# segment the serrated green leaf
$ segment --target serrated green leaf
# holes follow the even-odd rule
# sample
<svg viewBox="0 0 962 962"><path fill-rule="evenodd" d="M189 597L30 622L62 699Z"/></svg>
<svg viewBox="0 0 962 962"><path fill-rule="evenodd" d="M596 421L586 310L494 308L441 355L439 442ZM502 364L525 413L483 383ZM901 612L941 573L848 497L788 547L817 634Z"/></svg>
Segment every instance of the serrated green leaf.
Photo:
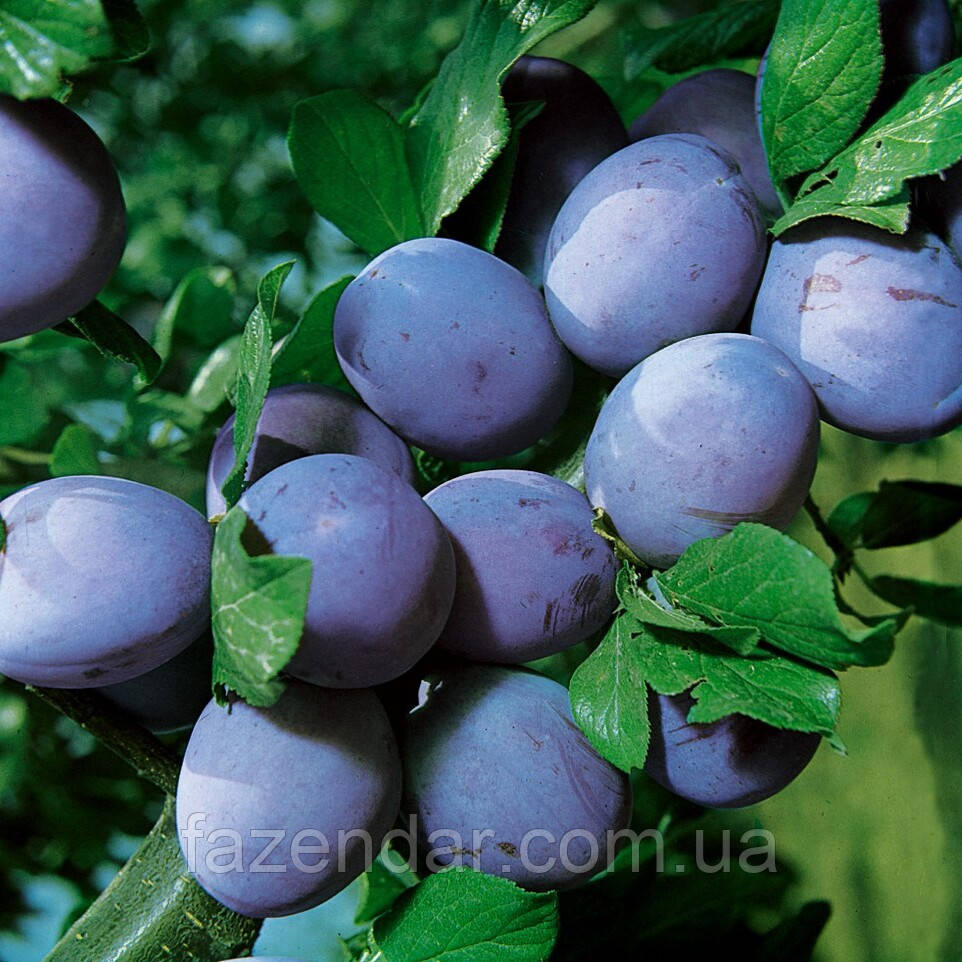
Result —
<svg viewBox="0 0 962 962"><path fill-rule="evenodd" d="M188 875L179 843L173 799L169 797L158 821L134 856L130 859L90 908L75 922L46 957L44 962L89 962L105 960L112 962L155 962L164 955L171 959L211 962L249 953L260 929L260 921L240 916L215 901Z"/></svg>
<svg viewBox="0 0 962 962"><path fill-rule="evenodd" d="M748 54L761 54L772 34L779 11L779 0L749 0L725 5L655 29L639 26L627 29L622 40L625 53L624 73L627 80L633 81L651 67L671 73L678 73L723 59Z"/></svg>
<svg viewBox="0 0 962 962"><path fill-rule="evenodd" d="M671 630L644 627L637 638L638 652L648 684L661 694L674 695L691 688L694 701L687 720L698 723L710 723L734 713L746 715L776 727L818 733L830 737L834 734L840 708L840 690L837 679L831 673L781 657L762 654L750 657L740 657L707 645L699 636L681 635Z"/></svg>
<svg viewBox="0 0 962 962"><path fill-rule="evenodd" d="M454 869L427 878L400 897L390 911L376 920L372 928L373 939L385 962L542 962L549 957L558 933L557 895L553 892L541 893L524 891L508 880L465 869Z"/></svg>
<svg viewBox="0 0 962 962"><path fill-rule="evenodd" d="M175 331L181 331L201 346L210 349L238 331L232 319L233 305L236 288L233 273L226 267L206 267L192 270L180 282L164 306L155 326L152 340L154 348L165 362L169 358Z"/></svg>
<svg viewBox="0 0 962 962"><path fill-rule="evenodd" d="M271 326L277 311L281 288L293 266L293 262L286 262L274 268L261 279L258 288L258 301L245 326L240 347L236 394L236 416L233 434L235 459L234 464L221 489L228 507L233 507L243 490L248 456L255 437L257 424L270 382L272 341Z"/></svg>
<svg viewBox="0 0 962 962"><path fill-rule="evenodd" d="M784 0L771 43L761 93L762 133L774 184L781 185L790 177L817 168L837 154L857 131L877 90L881 75L882 63L877 0Z"/></svg>
<svg viewBox="0 0 962 962"><path fill-rule="evenodd" d="M828 524L849 546L855 548L878 549L919 543L941 535L962 520L962 485L907 480L896 482L882 481L877 492L852 495L841 502L828 518Z"/></svg>
<svg viewBox="0 0 962 962"><path fill-rule="evenodd" d="M48 401L44 392L42 379L37 377L28 365L23 364L11 357L5 357L0 362L0 445L22 444L31 440L44 428L49 418Z"/></svg>
<svg viewBox="0 0 962 962"><path fill-rule="evenodd" d="M908 227L908 180L936 173L953 165L962 157L962 59L958 59L918 79L892 108L866 132L803 183L795 203L775 225L772 231L777 235L792 225L821 214L838 214L901 233Z"/></svg>
<svg viewBox="0 0 962 962"><path fill-rule="evenodd" d="M214 537L211 586L212 628L214 638L213 683L219 701L226 701L225 689L235 692L251 705L265 707L275 703L285 687L277 677L293 656L301 639L313 567L309 559L270 555L250 556L245 549L242 539L249 520L240 507L233 507L220 522Z"/></svg>
<svg viewBox="0 0 962 962"><path fill-rule="evenodd" d="M473 10L459 45L445 58L436 79L410 122L406 145L409 164L421 203L425 233L435 235L443 218L452 212L481 178L508 140L509 128L507 113L500 95L500 82L514 61L551 33L584 17L597 0L480 0Z"/></svg>
<svg viewBox="0 0 962 962"><path fill-rule="evenodd" d="M897 621L890 618L871 629L852 631L843 624L836 605L832 573L814 554L785 535L761 524L742 523L721 538L700 540L689 547L673 567L654 576L672 607L682 607L720 625L758 628L766 642L779 649L823 667L840 669L855 665L870 666L884 664L891 656Z"/></svg>
<svg viewBox="0 0 962 962"><path fill-rule="evenodd" d="M333 90L305 100L295 106L288 135L288 146L295 174L304 193L316 211L334 224L357 245L373 256L401 242L424 234L421 212L405 153L404 131L386 111L361 93L350 90Z"/></svg>
<svg viewBox="0 0 962 962"><path fill-rule="evenodd" d="M592 745L607 760L624 771L643 767L647 754L650 736L644 668L635 636L642 631L642 625L632 615L623 613L616 618L601 644L572 674L569 690L573 717Z"/></svg>
<svg viewBox="0 0 962 962"><path fill-rule="evenodd" d="M136 367L142 383L151 384L162 368L162 360L151 345L129 324L98 301L94 301L55 329L60 332L89 341L101 355L132 364Z"/></svg>
<svg viewBox="0 0 962 962"><path fill-rule="evenodd" d="M373 863L370 869L362 875L359 881L360 892L354 922L359 925L368 923L389 909L402 893L418 883L418 877L392 849L385 849Z"/></svg>
<svg viewBox="0 0 962 962"><path fill-rule="evenodd" d="M909 193L906 188L890 201L868 206L834 202L826 195L819 191L797 200L774 224L771 229L772 236L778 237L790 228L810 219L822 216L839 216L898 234L904 233L908 228L910 217Z"/></svg>
<svg viewBox="0 0 962 962"><path fill-rule="evenodd" d="M741 654L748 654L756 649L761 638L760 632L755 627L727 627L708 624L702 619L692 614L665 606L655 597L647 593L630 566L624 565L616 578L617 594L623 606L642 624L693 634L702 634Z"/></svg>
<svg viewBox="0 0 962 962"><path fill-rule="evenodd" d="M334 351L332 329L334 310L341 294L354 277L345 276L325 288L312 300L291 332L286 336L273 356L271 368L271 387L292 383L315 382L326 384L347 391L352 391L342 372Z"/></svg>
<svg viewBox="0 0 962 962"><path fill-rule="evenodd" d="M78 424L69 424L61 433L54 445L51 455L49 470L52 477L60 477L76 475L102 474L103 470L97 457L97 437L88 427Z"/></svg>
<svg viewBox="0 0 962 962"><path fill-rule="evenodd" d="M962 585L942 585L919 580L883 575L871 578L870 586L877 595L891 604L901 607L911 607L916 614L931 620L951 626L962 626Z"/></svg>

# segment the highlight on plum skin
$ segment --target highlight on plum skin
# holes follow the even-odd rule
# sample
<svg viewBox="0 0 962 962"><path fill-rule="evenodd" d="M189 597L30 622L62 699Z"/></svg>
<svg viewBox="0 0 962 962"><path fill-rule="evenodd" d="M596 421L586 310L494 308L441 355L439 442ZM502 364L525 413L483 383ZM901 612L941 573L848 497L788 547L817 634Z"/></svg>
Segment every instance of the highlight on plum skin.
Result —
<svg viewBox="0 0 962 962"><path fill-rule="evenodd" d="M308 558L313 564L304 629L298 649L285 670L306 681L336 688L359 688L384 683L410 669L436 641L450 611L455 589L454 554L442 524L414 489L400 478L367 459L353 455L317 454L285 463L250 486L237 504L250 519L243 537L249 554L270 553Z"/></svg>
<svg viewBox="0 0 962 962"><path fill-rule="evenodd" d="M714 333L682 340L649 356L623 378L607 398L587 444L585 459L586 490L590 503L606 511L623 541L645 562L660 569L672 565L689 545L702 538L720 536L742 521L753 521L784 529L804 503L815 471L819 436L818 410L812 389L786 355L766 341L746 334Z"/></svg>
<svg viewBox="0 0 962 962"><path fill-rule="evenodd" d="M152 486L120 478L86 475L54 478L30 485L0 501L0 513L6 529L6 542L0 557L0 672L28 684L68 688L89 688L128 681L167 662L194 642L210 623L211 529L202 514L172 494Z"/></svg>
<svg viewBox="0 0 962 962"><path fill-rule="evenodd" d="M113 162L99 136L74 112L54 99L22 100L0 94L0 168L4 173L4 189L0 198L0 245L6 254L0 270L0 342L17 338L57 325L90 303L108 282L121 258L127 237L124 199Z"/></svg>
<svg viewBox="0 0 962 962"><path fill-rule="evenodd" d="M593 511L583 494L559 479L530 471L501 469L475 472L448 481L427 494L424 499L445 526L455 551L457 583L452 611L437 645L447 651L478 662L520 663L547 656L583 641L606 624L615 608L614 581L617 566L610 545L592 529Z"/></svg>
<svg viewBox="0 0 962 962"><path fill-rule="evenodd" d="M615 853L618 832L627 828L631 817L631 787L627 776L598 755L572 719L567 689L550 679L522 669L452 662L429 673L421 684L420 703L404 718L399 731L405 779L402 813L417 816L418 847L430 872L458 864L511 880L522 887L537 891L577 887L604 868Z"/></svg>
<svg viewBox="0 0 962 962"><path fill-rule="evenodd" d="M698 134L662 134L629 145L594 168L569 195L552 226L545 258L544 293L551 320L564 344L589 367L618 378L644 358L668 344L700 334L736 329L748 309L763 266L767 248L762 214L756 197L731 153Z"/></svg>
<svg viewBox="0 0 962 962"><path fill-rule="evenodd" d="M404 439L439 457L454 460L479 461L515 454L542 438L560 418L572 393L572 360L552 328L541 295L519 271L489 253L448 238L422 238L401 243L376 257L342 293L335 311L333 331L335 351L347 379L369 407Z"/></svg>
<svg viewBox="0 0 962 962"><path fill-rule="evenodd" d="M670 696L648 691L648 713L651 726L651 739L644 769L658 784L685 799L710 808L735 808L754 804L779 792L798 776L815 754L821 739L817 733L781 729L741 714L733 714L711 723L693 723L686 720L694 701L689 691Z"/></svg>
<svg viewBox="0 0 962 962"><path fill-rule="evenodd" d="M277 917L304 911L331 898L369 867L398 814L402 778L397 746L388 718L376 696L368 690L332 690L294 681L271 708L257 708L236 700L229 709L210 702L193 728L183 761L177 792L178 838L189 870L208 893L233 911L255 918Z"/></svg>

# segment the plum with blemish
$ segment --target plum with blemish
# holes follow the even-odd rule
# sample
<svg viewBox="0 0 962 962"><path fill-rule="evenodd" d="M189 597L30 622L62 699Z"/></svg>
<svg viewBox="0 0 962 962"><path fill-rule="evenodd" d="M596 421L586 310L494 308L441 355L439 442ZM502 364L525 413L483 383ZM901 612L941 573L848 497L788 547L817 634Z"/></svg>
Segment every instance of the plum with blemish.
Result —
<svg viewBox="0 0 962 962"><path fill-rule="evenodd" d="M549 655L584 640L607 622L615 606L614 587L616 564L610 546L592 528L593 513L584 495L561 480L532 471L494 470L471 473L449 481L428 493L424 499L445 526L455 551L457 578L453 610L437 644L448 651L476 661L520 663Z"/></svg>
<svg viewBox="0 0 962 962"><path fill-rule="evenodd" d="M962 268L937 236L913 230L903 236L831 216L807 222L782 235L774 244L753 312L752 333L781 348L813 386L824 420L852 433L881 441L908 442L939 436L962 422Z"/></svg>

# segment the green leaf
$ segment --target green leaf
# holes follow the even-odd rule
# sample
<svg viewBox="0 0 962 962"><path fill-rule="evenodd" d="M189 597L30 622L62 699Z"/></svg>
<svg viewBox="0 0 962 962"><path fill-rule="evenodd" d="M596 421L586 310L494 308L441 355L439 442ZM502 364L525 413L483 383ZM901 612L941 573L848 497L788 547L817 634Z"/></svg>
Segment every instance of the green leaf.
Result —
<svg viewBox="0 0 962 962"><path fill-rule="evenodd" d="M197 962L215 962L224 958L245 955L250 951L260 928L260 921L240 916L215 901L187 874L178 839L173 798L169 797L158 821L138 850L88 910L75 922L46 957L44 962L90 962L103 959L112 962L157 962L160 957Z"/></svg>
<svg viewBox="0 0 962 962"><path fill-rule="evenodd" d="M740 654L748 654L756 650L761 637L759 630L754 627L726 627L709 624L697 616L660 603L657 597L648 594L639 583L634 571L630 566L624 565L617 575L617 593L626 610L643 624L691 634L702 634ZM661 594L656 582L652 582L654 589Z"/></svg>
<svg viewBox="0 0 962 962"><path fill-rule="evenodd" d="M221 343L212 351L196 373L187 393L188 400L201 410L211 414L227 400L237 384L242 335L235 335Z"/></svg>
<svg viewBox="0 0 962 962"><path fill-rule="evenodd" d="M153 346L164 362L169 358L175 332L182 332L204 348L212 348L237 331L232 316L236 286L232 272L226 267L207 267L191 270L180 282L166 303L154 328Z"/></svg>
<svg viewBox="0 0 962 962"><path fill-rule="evenodd" d="M407 154L416 190L420 195L425 233L435 235L443 218L454 211L495 159L508 140L509 128L507 113L500 95L500 82L514 61L546 36L584 17L597 0L478 0L459 44L444 60L437 77L416 114L412 117L407 138Z"/></svg>
<svg viewBox="0 0 962 962"><path fill-rule="evenodd" d="M903 233L908 224L908 180L936 173L953 165L962 157L962 59L958 59L918 79L895 105L873 126L802 184L796 203L774 227L776 234L805 219L825 213L848 216Z"/></svg>
<svg viewBox="0 0 962 962"><path fill-rule="evenodd" d="M751 0L725 5L655 29L637 25L625 31L623 42L625 57L624 71L627 80L634 80L651 67L671 73L679 73L724 59L747 54L761 54L773 32L779 9L778 0Z"/></svg>
<svg viewBox="0 0 962 962"><path fill-rule="evenodd" d="M807 220L822 216L840 216L898 234L904 233L908 228L910 218L909 193L907 188L890 201L868 206L834 202L827 196L818 191L795 202L771 227L772 236L778 237L788 229Z"/></svg>
<svg viewBox="0 0 962 962"><path fill-rule="evenodd" d="M397 853L388 848L383 851L373 863L370 869L362 875L359 881L359 901L354 920L355 924L367 924L389 909L401 894L418 883L418 878Z"/></svg>
<svg viewBox="0 0 962 962"><path fill-rule="evenodd" d="M14 445L31 441L47 424L49 417L48 402L43 389L43 381L30 367L10 357L0 358L0 445Z"/></svg>
<svg viewBox="0 0 962 962"><path fill-rule="evenodd" d="M311 302L293 329L283 340L273 356L271 368L271 387L292 383L315 382L323 383L348 391L352 390L344 377L334 351L332 329L334 310L341 294L354 277L345 276L322 290Z"/></svg>
<svg viewBox="0 0 962 962"><path fill-rule="evenodd" d="M389 113L360 93L352 90L333 90L300 102L295 106L288 135L288 146L295 174L307 198L317 212L337 226L352 241L372 256L398 243L424 234L420 209L405 154L404 132Z"/></svg>
<svg viewBox="0 0 962 962"><path fill-rule="evenodd" d="M849 547L875 549L919 543L941 535L962 520L962 486L909 480L897 482L882 481L877 493L860 493L844 499L833 511L828 520L829 525Z"/></svg>
<svg viewBox="0 0 962 962"><path fill-rule="evenodd" d="M134 328L98 301L94 301L56 328L60 332L89 341L101 355L135 365L144 384L151 384L161 370L162 360L150 344L141 337Z"/></svg>
<svg viewBox="0 0 962 962"><path fill-rule="evenodd" d="M762 133L774 182L779 186L792 176L817 168L839 152L857 131L877 90L882 66L878 0L784 0L771 44L761 92Z"/></svg>
<svg viewBox="0 0 962 962"><path fill-rule="evenodd" d="M634 636L642 630L641 624L631 615L621 614L616 618L601 644L573 674L569 688L573 716L593 747L607 760L624 771L643 767L648 749L650 734L643 662Z"/></svg>
<svg viewBox="0 0 962 962"><path fill-rule="evenodd" d="M388 913L373 922L373 938L385 962L541 962L549 957L557 937L558 927L557 895L553 892L541 893L524 891L508 880L465 869L454 869L427 878L416 887L403 894Z"/></svg>
<svg viewBox="0 0 962 962"><path fill-rule="evenodd" d="M233 434L235 459L234 465L224 482L222 489L228 507L233 507L243 490L248 456L255 437L257 424L270 382L272 341L271 326L277 311L281 288L294 263L286 262L270 270L261 280L258 287L258 301L245 326L240 348L236 395L236 417Z"/></svg>
<svg viewBox="0 0 962 962"><path fill-rule="evenodd" d="M97 456L97 436L86 426L79 424L69 424L61 433L53 447L49 468L52 477L60 477L76 475L98 475L104 473Z"/></svg>
<svg viewBox="0 0 962 962"><path fill-rule="evenodd" d="M883 664L890 658L898 622L892 618L864 631L851 631L842 622L837 608L831 571L810 551L779 532L760 524L743 523L721 538L700 540L689 547L673 567L654 576L671 606L684 608L721 625L733 627L756 627L767 643L822 667L842 669L854 665L872 666Z"/></svg>
<svg viewBox="0 0 962 962"><path fill-rule="evenodd" d="M293 656L301 639L313 566L309 559L270 555L251 556L244 547L243 536L251 523L240 507L234 507L221 520L215 533L212 558L211 602L214 643L213 678L215 693L221 703L226 702L226 689L235 692L251 705L270 706L283 694L284 685L277 677Z"/></svg>
<svg viewBox="0 0 962 962"><path fill-rule="evenodd" d="M644 627L637 640L638 652L648 684L661 694L674 695L691 688L695 703L689 711L688 721L707 724L734 713L746 715L776 727L817 733L833 737L840 709L840 690L837 679L829 672L782 657L760 654L748 657L741 657L713 647L698 636L684 635L670 630Z"/></svg>
<svg viewBox="0 0 962 962"><path fill-rule="evenodd" d="M962 626L962 585L948 585L936 584L920 580L882 575L871 578L870 588L880 597L891 604L900 607L911 607L917 615L949 626Z"/></svg>

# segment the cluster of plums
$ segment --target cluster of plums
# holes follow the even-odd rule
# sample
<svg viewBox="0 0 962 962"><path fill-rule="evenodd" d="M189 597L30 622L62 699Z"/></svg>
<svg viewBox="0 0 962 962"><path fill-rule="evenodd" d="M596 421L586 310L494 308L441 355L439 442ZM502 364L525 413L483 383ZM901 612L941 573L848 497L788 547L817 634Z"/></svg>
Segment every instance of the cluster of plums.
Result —
<svg viewBox="0 0 962 962"><path fill-rule="evenodd" d="M524 128L497 257L458 240L465 216L448 218L443 237L410 240L378 255L344 291L334 314L334 350L357 398L321 385L288 385L267 393L240 502L247 553L300 556L313 562L304 628L282 697L270 708L209 703L211 525L200 513L166 492L130 481L94 476L59 478L32 485L0 502L6 540L0 558L0 671L29 684L96 689L157 731L194 723L178 789L178 822L187 864L207 891L241 913L259 917L298 912L330 897L361 872L404 815L416 819L409 840L423 869L465 864L534 889L571 888L605 867L632 811L629 778L598 755L574 723L564 687L522 666L594 637L615 609L613 550L593 529L593 508L604 508L625 544L650 567L668 567L691 544L749 519L784 528L804 501L815 469L820 418L862 436L900 442L932 437L962 422L962 271L953 253L961 239L914 230L904 237L826 217L789 231L768 249L764 224L779 211L758 132L753 78L714 70L680 82L626 131L606 96L585 74L557 61L525 57L508 73L503 90L511 102L545 100L544 110ZM0 194L6 245L31 255L8 259L0 299L0 337L13 338L56 324L94 298L116 264L123 242L123 203L103 145L60 104L23 104L0 101L0 168L24 188ZM642 692L653 724L648 774L682 796L713 807L746 805L776 792L806 766L819 740L735 715L709 726L686 722L691 697ZM581 363L613 383L587 443L584 494L559 479L527 470L477 469L419 495L410 444L442 459L475 462L512 456L551 434L571 401L574 365ZM213 522L227 509L220 489L234 461L232 419L220 430L210 458L206 507Z"/></svg>

